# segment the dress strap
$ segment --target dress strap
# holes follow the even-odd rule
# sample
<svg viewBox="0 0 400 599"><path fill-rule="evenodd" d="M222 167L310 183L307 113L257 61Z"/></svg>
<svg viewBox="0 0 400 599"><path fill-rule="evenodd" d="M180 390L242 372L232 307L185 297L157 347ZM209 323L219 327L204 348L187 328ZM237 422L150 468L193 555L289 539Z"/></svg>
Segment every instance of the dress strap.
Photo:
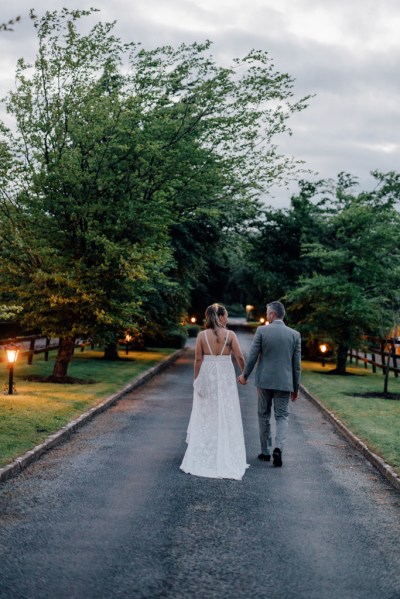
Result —
<svg viewBox="0 0 400 599"><path fill-rule="evenodd" d="M213 355L208 339L207 334L207 330L205 330L204 332L205 338L208 346L209 352L210 350L210 355Z"/></svg>
<svg viewBox="0 0 400 599"><path fill-rule="evenodd" d="M227 333L223 347L221 351L220 355L222 355L226 346L229 336L230 331L227 331Z"/></svg>

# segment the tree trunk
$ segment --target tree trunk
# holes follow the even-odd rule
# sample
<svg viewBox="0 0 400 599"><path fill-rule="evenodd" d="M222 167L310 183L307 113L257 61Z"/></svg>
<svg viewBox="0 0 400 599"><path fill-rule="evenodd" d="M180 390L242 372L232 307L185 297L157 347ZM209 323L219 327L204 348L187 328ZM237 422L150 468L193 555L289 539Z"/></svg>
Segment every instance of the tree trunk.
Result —
<svg viewBox="0 0 400 599"><path fill-rule="evenodd" d="M113 361L119 360L121 358L120 357L118 353L118 344L117 340L112 342L108 343L105 347L103 359Z"/></svg>
<svg viewBox="0 0 400 599"><path fill-rule="evenodd" d="M340 344L337 351L336 369L335 370L337 374L346 374L347 357L349 349L348 345Z"/></svg>
<svg viewBox="0 0 400 599"><path fill-rule="evenodd" d="M53 372L52 378L56 380L58 379L61 381L67 377L68 367L72 357L74 351L75 339L74 337L67 336L65 337L60 337L59 342L59 347L54 367Z"/></svg>

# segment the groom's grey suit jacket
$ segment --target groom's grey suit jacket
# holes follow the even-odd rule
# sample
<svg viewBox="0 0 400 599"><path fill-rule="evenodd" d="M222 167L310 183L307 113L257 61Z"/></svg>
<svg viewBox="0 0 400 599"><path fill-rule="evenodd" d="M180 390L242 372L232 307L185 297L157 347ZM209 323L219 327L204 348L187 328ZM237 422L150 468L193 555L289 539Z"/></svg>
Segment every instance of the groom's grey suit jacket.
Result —
<svg viewBox="0 0 400 599"><path fill-rule="evenodd" d="M301 362L301 340L300 333L285 325L283 321L275 320L271 324L258 327L249 354L248 360L243 372L246 380L252 371L257 361L255 380L256 387L292 392L298 390L300 382Z"/></svg>

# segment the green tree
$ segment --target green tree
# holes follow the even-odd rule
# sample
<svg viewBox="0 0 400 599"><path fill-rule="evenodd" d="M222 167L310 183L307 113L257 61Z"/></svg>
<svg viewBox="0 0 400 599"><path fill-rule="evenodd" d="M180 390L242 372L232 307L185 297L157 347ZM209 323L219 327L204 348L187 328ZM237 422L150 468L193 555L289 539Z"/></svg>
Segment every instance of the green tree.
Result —
<svg viewBox="0 0 400 599"><path fill-rule="evenodd" d="M354 194L354 179L341 173L333 195L325 197L322 234L311 243L303 244L303 255L309 260L313 270L312 274L301 276L297 286L286 294L291 310L295 312L304 334L330 342L336 348L337 362L335 372L342 374L346 372L347 355L349 348L360 343L363 335L386 335L393 327L393 314L399 310L399 287L400 279L398 234L400 218L396 205L400 197L399 175L392 173L375 173L378 184L374 191Z"/></svg>
<svg viewBox="0 0 400 599"><path fill-rule="evenodd" d="M19 60L16 75L17 89L8 95L7 110L15 120L15 133L3 126L0 147L1 217L0 221L1 301L21 304L23 325L40 329L41 333L60 337L60 345L53 376L60 381L66 374L76 336L96 335L111 340L127 329L134 332L155 322L177 322L182 311L188 306L192 289L227 230L255 215L258 193L298 165L279 155L271 140L275 134L286 131L289 115L306 107L307 100L293 101L291 77L277 73L266 52L253 52L227 69L216 66L209 53L209 43L146 51L134 44L124 44L113 35L113 24L97 23L86 36L78 33L78 20L94 11L52 11L34 22L40 46L34 66Z"/></svg>
<svg viewBox="0 0 400 599"><path fill-rule="evenodd" d="M58 380L64 380L77 336L100 335L135 327L135 315L140 309L141 298L152 281L162 279L172 257L168 241L168 212L159 194L150 195L144 203L138 195L140 184L129 168L129 135L140 119L140 114L132 102L121 92L118 74L121 45L111 34L111 25L97 24L88 36L79 36L74 23L83 13L62 11L70 19L65 26L55 12L35 23L39 40L39 53L33 69L22 60L17 64L17 90L9 95L7 109L15 118L17 134L13 134L3 127L1 174L2 182L1 255L2 295L23 305L22 323L61 340L53 375Z"/></svg>
<svg viewBox="0 0 400 599"><path fill-rule="evenodd" d="M241 263L236 265L236 284L247 292L246 303L255 304L259 313L264 313L266 302L281 299L296 285L300 275L312 274L310 260L302 254L302 246L323 235L325 204L324 197L315 198L324 187L323 182L311 183L303 180L299 182L300 193L291 197L290 208L275 209L271 207L263 209L243 236L243 249Z"/></svg>

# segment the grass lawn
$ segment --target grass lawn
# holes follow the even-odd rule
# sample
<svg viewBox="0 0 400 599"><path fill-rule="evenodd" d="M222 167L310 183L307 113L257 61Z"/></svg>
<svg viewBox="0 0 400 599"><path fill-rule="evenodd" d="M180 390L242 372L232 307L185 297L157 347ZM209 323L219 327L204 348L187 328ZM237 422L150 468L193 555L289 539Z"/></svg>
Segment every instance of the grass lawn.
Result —
<svg viewBox="0 0 400 599"><path fill-rule="evenodd" d="M48 376L52 373L54 358L45 363L42 355L35 356L31 366L21 362L16 364L14 378L17 391L16 395L0 395L0 467L32 448L73 419L121 388L135 377L175 351L171 349L158 349L153 351L131 352L126 356L124 352L119 353L124 360L113 362L101 360L103 352L90 350L82 352L76 351L68 371L69 376L92 381L88 384L59 384L27 381L23 378L30 375ZM0 366L2 388L6 383L8 391L8 371L4 361Z"/></svg>
<svg viewBox="0 0 400 599"><path fill-rule="evenodd" d="M382 374L375 373L349 365L348 370L353 376L328 376L324 373L335 366L328 364L323 368L319 363L302 361L302 384L332 412L373 451L379 455L400 474L400 400L391 400L379 398L363 397L353 397L352 393L362 393L374 391L383 392L384 378ZM391 372L389 380L389 393L400 393L400 377L396 379Z"/></svg>

